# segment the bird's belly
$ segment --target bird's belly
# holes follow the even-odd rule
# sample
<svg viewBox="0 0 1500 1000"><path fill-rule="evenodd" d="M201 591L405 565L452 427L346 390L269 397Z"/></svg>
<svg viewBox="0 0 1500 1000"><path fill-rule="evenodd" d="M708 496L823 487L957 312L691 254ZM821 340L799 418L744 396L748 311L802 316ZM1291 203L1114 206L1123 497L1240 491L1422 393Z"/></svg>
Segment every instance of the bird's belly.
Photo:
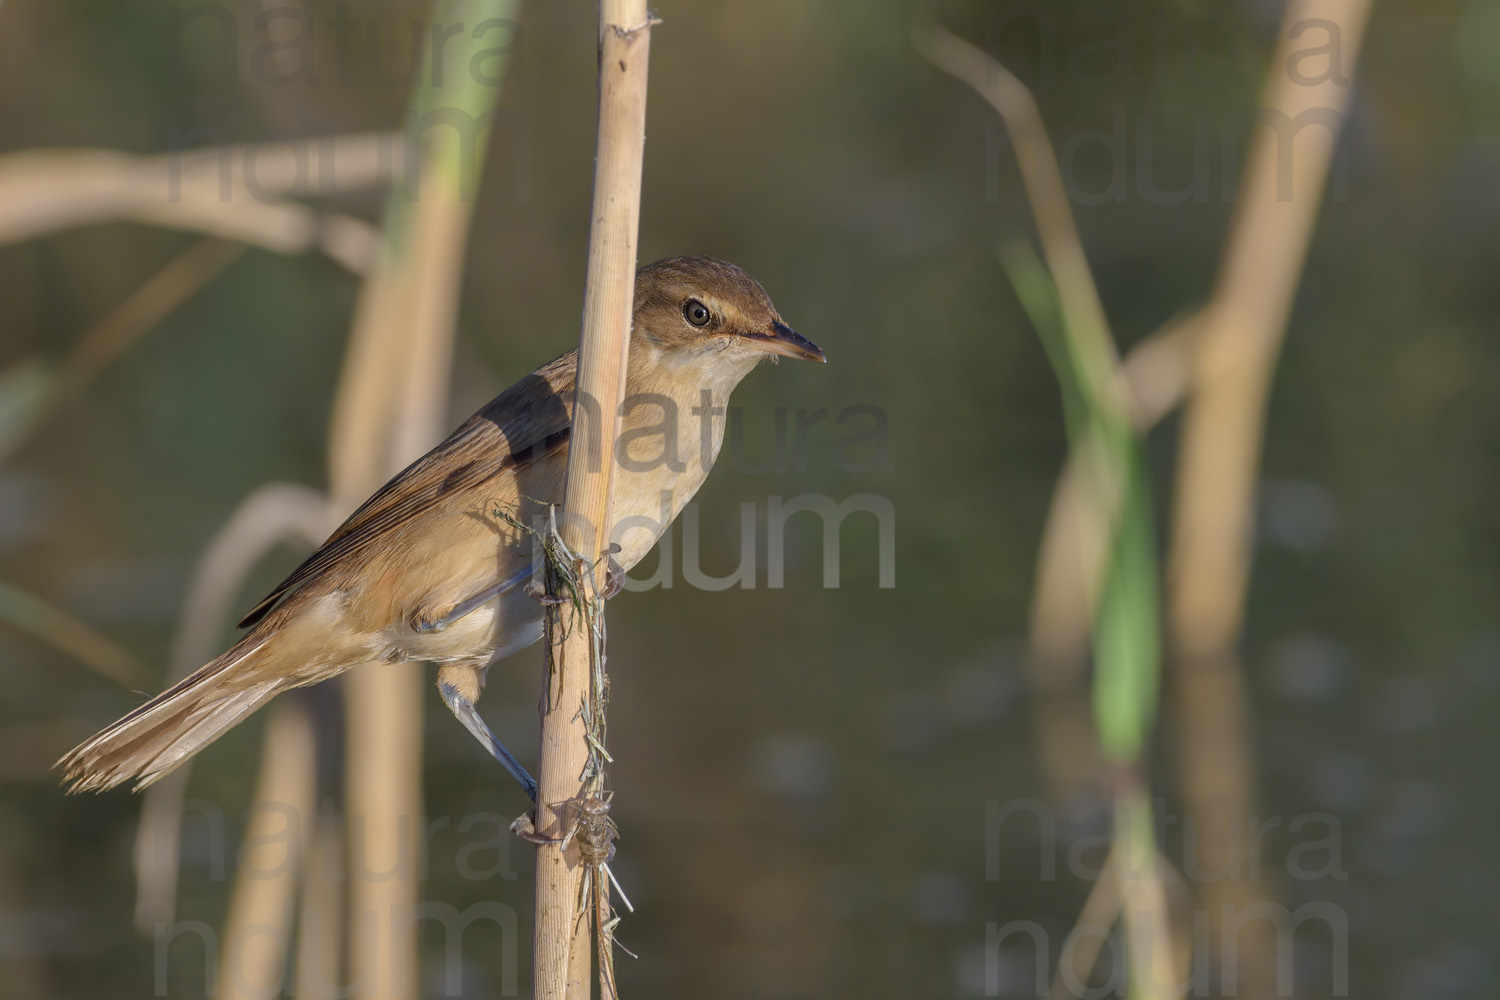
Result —
<svg viewBox="0 0 1500 1000"><path fill-rule="evenodd" d="M423 660L439 663L486 661L508 655L537 641L542 636L542 610L540 604L524 592L521 587L477 608L440 630L419 633L406 621L395 622L383 629L377 641L381 658L389 660Z"/></svg>

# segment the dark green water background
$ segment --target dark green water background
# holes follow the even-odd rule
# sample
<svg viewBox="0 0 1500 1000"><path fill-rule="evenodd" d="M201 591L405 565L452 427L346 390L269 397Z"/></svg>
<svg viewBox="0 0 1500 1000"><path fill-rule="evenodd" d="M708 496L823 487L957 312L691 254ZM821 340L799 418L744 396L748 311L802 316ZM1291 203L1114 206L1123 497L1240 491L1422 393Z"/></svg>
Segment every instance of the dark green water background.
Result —
<svg viewBox="0 0 1500 1000"><path fill-rule="evenodd" d="M994 972L1002 996L1033 996L1028 950L1012 940L986 970L986 925L1029 919L1049 934L1054 955L1091 885L1067 852L1097 864L1100 803L1056 803L1051 842L1023 817L987 842L987 805L1045 799L1022 649L1040 532L1065 445L1055 379L996 259L998 237L1031 229L1009 145L989 108L912 52L912 20L924 11L999 54L1034 88L1068 174L1080 227L1117 337L1125 347L1208 295L1279 9L1273 2L1057 3L1022 13L999 2L772 0L743 4L661 1L652 62L641 259L700 251L739 262L763 281L789 322L825 348L830 364L760 369L736 394L743 439L700 493L701 567L721 576L735 568L740 503L763 523L771 496L879 494L894 507L896 587L879 589L875 519L854 516L844 529L841 586L824 588L816 526L793 522L784 587L711 592L683 585L678 530L675 587L619 597L610 614L621 875L639 908L618 933L642 958L619 965L626 997L979 997ZM1243 660L1249 673L1260 817L1276 821L1241 857L1286 904L1324 903L1346 917L1351 994L1399 1000L1494 996L1497 934L1493 714L1500 702L1496 559L1500 268L1500 6L1493 0L1377 0L1348 127L1306 267L1271 401ZM0 576L42 593L160 666L194 560L243 495L271 479L325 483L325 429L357 284L328 260L249 251L0 470ZM240 36L233 47L205 20L174 35L171 4L8 0L0 5L0 151L81 144L152 153L173 145L393 127L406 97L399 79L418 3L353 4L353 17L381 51L378 68L356 44L342 80L332 35L317 35L319 82L279 86L253 75L258 3L225 3ZM134 797L63 798L46 768L67 747L138 700L7 627L0 684L0 974L29 996L150 997L163 963L131 929ZM594 140L593 4L527 3L479 200L462 301L452 420L577 341ZM430 694L426 708L428 871L422 897L459 906L497 899L519 918L513 934L479 922L467 936L464 996L496 996L528 959L531 858L482 819L520 813L523 801ZM118 223L0 248L0 364L57 356L192 237ZM190 794L222 817L232 867L261 731L257 718L203 755ZM529 763L534 760L538 651L495 668L482 709ZM782 470L754 471L774 456L778 412L876 406L886 418L884 465L868 442L837 450L868 418L816 424ZM221 925L227 890L208 824L190 821L179 918ZM1299 996L1329 995L1340 935L1309 927L1293 957ZM202 995L202 951L185 937L173 943L163 975L172 996ZM1169 419L1150 439L1161 519L1168 518L1178 425ZM1159 739L1153 769L1164 815L1178 816L1171 740ZM286 550L246 588L246 607L301 555ZM1179 865L1193 839L1179 818L1167 830ZM441 969L443 939L429 927L423 952ZM342 205L373 220L376 196ZM336 5L306 4L320 27Z"/></svg>

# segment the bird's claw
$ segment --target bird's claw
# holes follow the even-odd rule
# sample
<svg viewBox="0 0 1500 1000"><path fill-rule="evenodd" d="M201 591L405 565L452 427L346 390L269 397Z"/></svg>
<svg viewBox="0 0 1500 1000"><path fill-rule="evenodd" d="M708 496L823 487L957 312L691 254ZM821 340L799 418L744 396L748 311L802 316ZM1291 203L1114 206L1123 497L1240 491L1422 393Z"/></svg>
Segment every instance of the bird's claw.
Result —
<svg viewBox="0 0 1500 1000"><path fill-rule="evenodd" d="M612 543L601 555L606 561L605 581L600 597L606 600L614 597L623 590L627 572L614 557L615 553L620 552L621 548L618 543ZM569 602L571 597L548 594L541 585L534 581L527 586L525 593L534 600L546 606L556 605Z"/></svg>
<svg viewBox="0 0 1500 1000"><path fill-rule="evenodd" d="M540 585L533 582L526 589L526 594L534 600L543 605L548 606L563 604L569 601L569 597L548 594Z"/></svg>
<svg viewBox="0 0 1500 1000"><path fill-rule="evenodd" d="M622 549L618 543L612 543L604 553L606 565L605 583L601 597L606 600L613 598L623 590L627 572L613 556Z"/></svg>
<svg viewBox="0 0 1500 1000"><path fill-rule="evenodd" d="M536 844L561 844L564 838L551 838L543 836L536 832L535 823L532 812L527 812L516 818L511 825L511 832L520 839Z"/></svg>

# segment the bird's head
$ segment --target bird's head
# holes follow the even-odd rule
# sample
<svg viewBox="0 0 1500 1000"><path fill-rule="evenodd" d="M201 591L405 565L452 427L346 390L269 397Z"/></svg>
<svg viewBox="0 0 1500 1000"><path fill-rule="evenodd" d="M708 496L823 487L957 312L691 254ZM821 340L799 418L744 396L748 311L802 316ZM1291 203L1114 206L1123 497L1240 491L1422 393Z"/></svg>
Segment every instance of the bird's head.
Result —
<svg viewBox="0 0 1500 1000"><path fill-rule="evenodd" d="M665 259L644 267L637 274L634 299L633 346L649 346L683 362L746 372L759 361L784 356L818 362L827 361L819 347L784 323L761 284L739 267L710 257L690 256Z"/></svg>

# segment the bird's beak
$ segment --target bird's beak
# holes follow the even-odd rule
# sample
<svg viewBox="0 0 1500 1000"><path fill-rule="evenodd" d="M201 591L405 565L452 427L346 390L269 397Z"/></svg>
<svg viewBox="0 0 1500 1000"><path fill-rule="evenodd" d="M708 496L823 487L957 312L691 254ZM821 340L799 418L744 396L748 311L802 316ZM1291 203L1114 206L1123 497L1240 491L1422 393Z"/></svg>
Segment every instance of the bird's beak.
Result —
<svg viewBox="0 0 1500 1000"><path fill-rule="evenodd" d="M773 354L798 359L826 363L826 356L818 346L780 321L774 321L768 333L740 334L741 338L746 345Z"/></svg>

